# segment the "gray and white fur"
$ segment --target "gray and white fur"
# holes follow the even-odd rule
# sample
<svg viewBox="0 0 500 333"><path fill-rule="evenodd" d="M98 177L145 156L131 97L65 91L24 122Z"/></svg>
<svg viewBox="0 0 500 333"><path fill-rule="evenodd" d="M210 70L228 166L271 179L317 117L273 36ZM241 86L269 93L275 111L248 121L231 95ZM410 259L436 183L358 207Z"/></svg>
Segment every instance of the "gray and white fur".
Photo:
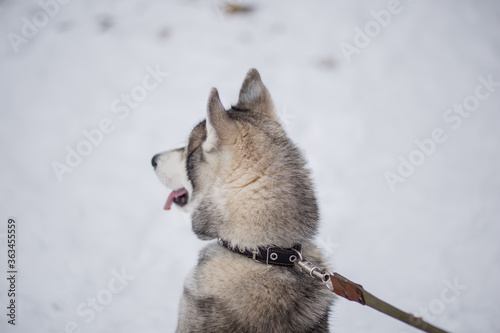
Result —
<svg viewBox="0 0 500 333"><path fill-rule="evenodd" d="M158 154L153 159L156 173L162 182L172 190L187 189L187 199L173 201L192 213L192 230L202 240L223 239L239 249L253 250L268 246L290 248L297 244L303 244L303 257L320 267L326 267L326 262L313 242L318 226L318 209L314 190L304 156L286 134L275 111L269 92L262 82L258 70L250 69L240 90L238 103L228 110L224 109L215 88L211 90L207 110L207 117L192 130L187 147ZM213 241L201 251L197 265L186 279L180 310L177 332L328 332L329 309L334 295L320 282L299 271L297 267L283 267L263 264L231 251Z"/></svg>

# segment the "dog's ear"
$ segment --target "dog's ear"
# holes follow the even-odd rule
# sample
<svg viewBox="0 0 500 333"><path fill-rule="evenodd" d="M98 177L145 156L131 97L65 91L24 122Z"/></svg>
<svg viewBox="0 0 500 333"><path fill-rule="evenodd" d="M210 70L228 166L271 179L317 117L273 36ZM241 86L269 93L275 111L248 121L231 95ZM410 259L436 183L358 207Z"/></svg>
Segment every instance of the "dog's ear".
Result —
<svg viewBox="0 0 500 333"><path fill-rule="evenodd" d="M239 100L236 106L239 109L250 110L266 114L275 118L277 118L272 101L269 93L262 81L259 73L256 69L252 68L248 72L240 90Z"/></svg>
<svg viewBox="0 0 500 333"><path fill-rule="evenodd" d="M203 149L206 151L211 151L219 142L227 140L231 137L231 135L235 130L236 125L229 117L221 102L216 88L212 88L209 97L207 108L206 129L207 137L203 145Z"/></svg>

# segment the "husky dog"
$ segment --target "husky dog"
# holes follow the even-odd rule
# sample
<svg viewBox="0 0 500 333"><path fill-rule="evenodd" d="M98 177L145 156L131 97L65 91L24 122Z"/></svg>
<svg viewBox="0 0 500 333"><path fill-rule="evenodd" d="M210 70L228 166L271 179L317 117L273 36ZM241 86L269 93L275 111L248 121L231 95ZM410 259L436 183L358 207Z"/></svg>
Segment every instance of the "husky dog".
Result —
<svg viewBox="0 0 500 333"><path fill-rule="evenodd" d="M192 130L186 147L161 153L153 157L152 163L161 182L173 191L168 198L164 208L168 210L174 204L191 211L193 232L202 240L219 239L209 244L201 251L198 263L186 280L181 301L177 332L284 332L328 332L328 317L333 295L321 282L301 272L293 263L298 257L290 254L292 249L317 266L325 267L326 263L313 241L318 225L318 209L313 187L305 160L299 150L287 136L274 109L270 94L262 82L257 70L251 69L243 82L237 104L226 111L215 88L211 90L208 102L207 117ZM279 255L284 257L285 263L273 262ZM287 258L293 264L287 265Z"/></svg>

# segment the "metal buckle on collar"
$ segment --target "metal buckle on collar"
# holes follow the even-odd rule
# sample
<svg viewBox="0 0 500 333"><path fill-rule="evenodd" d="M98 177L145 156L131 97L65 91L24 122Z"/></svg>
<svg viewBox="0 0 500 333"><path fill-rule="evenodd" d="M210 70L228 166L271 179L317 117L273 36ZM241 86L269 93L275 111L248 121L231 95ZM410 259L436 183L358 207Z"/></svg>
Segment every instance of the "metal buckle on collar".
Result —
<svg viewBox="0 0 500 333"><path fill-rule="evenodd" d="M261 261L257 259L257 255L259 255L259 251L258 250L254 250L253 252L252 250L252 259L255 261L260 263ZM266 247L266 265L269 265L269 255L270 247Z"/></svg>
<svg viewBox="0 0 500 333"><path fill-rule="evenodd" d="M261 262L258 260L256 259L258 258L256 258L259 253L257 250L253 250L255 251L252 251L252 259L257 262Z"/></svg>

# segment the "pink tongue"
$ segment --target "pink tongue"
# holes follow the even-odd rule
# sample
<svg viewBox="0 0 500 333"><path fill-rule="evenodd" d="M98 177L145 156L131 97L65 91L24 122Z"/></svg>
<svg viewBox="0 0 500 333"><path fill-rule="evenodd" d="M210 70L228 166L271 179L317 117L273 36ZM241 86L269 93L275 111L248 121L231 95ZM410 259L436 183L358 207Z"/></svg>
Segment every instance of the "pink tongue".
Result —
<svg viewBox="0 0 500 333"><path fill-rule="evenodd" d="M172 192L167 199L166 204L165 202L164 210L170 210L175 198L183 195L188 193L186 189L184 187L183 189L177 190Z"/></svg>

